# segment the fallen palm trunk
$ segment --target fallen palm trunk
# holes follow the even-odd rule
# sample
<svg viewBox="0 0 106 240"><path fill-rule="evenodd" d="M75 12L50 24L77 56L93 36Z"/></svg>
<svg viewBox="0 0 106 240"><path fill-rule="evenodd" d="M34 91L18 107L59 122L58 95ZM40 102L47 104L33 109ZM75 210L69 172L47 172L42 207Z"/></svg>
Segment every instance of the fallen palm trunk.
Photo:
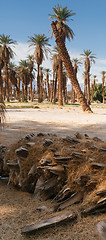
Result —
<svg viewBox="0 0 106 240"><path fill-rule="evenodd" d="M74 71L69 55L65 45L65 41L64 43L62 36L57 29L56 24L58 22L52 22L51 27L52 25L53 32L55 36L56 40L56 43L59 50L59 54L61 58L61 59L63 62L67 72L69 79L70 79L74 90L77 95L78 100L82 107L83 111L89 112L93 112L92 111L89 105L88 105L83 93L81 90L80 86L76 77Z"/></svg>
<svg viewBox="0 0 106 240"><path fill-rule="evenodd" d="M73 220L77 219L77 214L75 213L71 213L73 214L66 214L59 216L57 216L53 218L46 220L37 224L33 224L22 228L21 233L27 234L28 233L34 234L39 231L45 229L50 228L48 227L53 227L65 223L69 221L75 221Z"/></svg>

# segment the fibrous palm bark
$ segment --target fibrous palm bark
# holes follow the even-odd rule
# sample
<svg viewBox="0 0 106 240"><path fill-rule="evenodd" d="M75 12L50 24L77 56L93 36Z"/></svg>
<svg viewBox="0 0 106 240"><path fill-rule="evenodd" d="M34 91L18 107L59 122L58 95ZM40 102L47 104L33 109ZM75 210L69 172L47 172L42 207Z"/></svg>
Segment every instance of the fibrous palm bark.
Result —
<svg viewBox="0 0 106 240"><path fill-rule="evenodd" d="M76 78L72 64L67 50L65 44L64 40L63 42L62 34L59 33L56 26L56 22L52 22L51 27L52 25L53 32L55 36L56 40L55 40L57 44L57 46L59 49L59 53L62 60L66 69L68 77L70 78L72 85L77 95L78 100L82 107L83 111L89 112L93 112L92 111L90 107L87 103L85 98L82 92L79 84L77 79Z"/></svg>

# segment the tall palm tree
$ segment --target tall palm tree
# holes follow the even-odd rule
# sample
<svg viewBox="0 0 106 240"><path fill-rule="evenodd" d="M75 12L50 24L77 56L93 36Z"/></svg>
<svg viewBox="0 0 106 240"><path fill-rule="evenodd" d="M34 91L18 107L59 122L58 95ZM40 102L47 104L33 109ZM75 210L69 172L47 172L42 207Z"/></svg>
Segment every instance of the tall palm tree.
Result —
<svg viewBox="0 0 106 240"><path fill-rule="evenodd" d="M34 78L33 72L34 68L34 60L33 55L28 55L27 58L28 65L30 73L30 89L31 103L33 100L32 87L33 78Z"/></svg>
<svg viewBox="0 0 106 240"><path fill-rule="evenodd" d="M49 14L49 19L54 19L56 20L55 25L56 23L56 27L59 32L60 33L64 43L65 41L66 37L68 40L73 39L74 35L74 34L73 30L65 23L69 20L69 18L75 15L72 10L68 9L67 8L67 7L62 8L62 6L58 4L57 6L52 9L54 12L54 14ZM63 86L62 81L63 81L62 78L63 77L62 70L62 61L60 55L60 51L59 53L59 66L58 83L59 99L58 98L59 105L63 105L62 96L62 84ZM52 34L53 36L53 31ZM71 18L70 20L72 20Z"/></svg>
<svg viewBox="0 0 106 240"><path fill-rule="evenodd" d="M87 100L87 73L85 71L82 73L84 80L84 95Z"/></svg>
<svg viewBox="0 0 106 240"><path fill-rule="evenodd" d="M73 87L77 95L78 100L82 107L83 111L92 112L91 108L89 106L86 101L82 92L79 84L78 81L75 76L74 71L71 60L70 59L69 55L62 37L58 30L57 31L56 23L54 22L52 22L51 27L52 25L53 32L55 36L57 47L59 48L60 57L62 60L64 64L68 76L71 81Z"/></svg>
<svg viewBox="0 0 106 240"><path fill-rule="evenodd" d="M102 76L102 83L103 95L103 103L105 103L105 98L104 89L105 77L106 71L103 71L101 72Z"/></svg>
<svg viewBox="0 0 106 240"><path fill-rule="evenodd" d="M9 82L10 80L9 85L12 85L16 88L17 94L19 99L19 97L20 91L18 86L17 83L17 67L13 62L9 62L8 67L9 80ZM11 86L11 90L12 90L12 86ZM12 96L12 91L11 93Z"/></svg>
<svg viewBox="0 0 106 240"><path fill-rule="evenodd" d="M94 75L93 78L93 82L91 84L91 102L93 102L93 96L95 84L97 80L96 77L98 76Z"/></svg>
<svg viewBox="0 0 106 240"><path fill-rule="evenodd" d="M29 42L31 42L30 46L34 46L35 48L35 58L37 65L37 88L38 96L38 100L39 104L41 102L40 91L40 83L39 72L39 68L42 63L44 59L44 54L47 58L47 53L49 50L48 46L50 46L49 42L49 38L46 37L45 34L34 34L34 36L32 37L27 37L29 38Z"/></svg>
<svg viewBox="0 0 106 240"><path fill-rule="evenodd" d="M90 49L88 50L83 50L83 53L80 55L83 56L85 68L85 70L87 74L87 79L88 93L88 98L87 99L89 105L90 103L90 70L92 61L94 63L95 63L95 59L94 61L95 57L96 59L95 54L94 55Z"/></svg>
<svg viewBox="0 0 106 240"><path fill-rule="evenodd" d="M52 93L53 97L52 95L53 99L53 103L57 102L56 101L56 97L57 83L58 78L59 66L59 51L57 47L58 46L54 46L52 53L52 55L51 59L53 62L53 84L54 90L52 87L53 95ZM61 88L60 92L61 94L62 90ZM62 83L60 87L62 88L62 87Z"/></svg>
<svg viewBox="0 0 106 240"><path fill-rule="evenodd" d="M27 61L25 60L20 60L19 64L20 76L21 79L23 84L24 84L25 88L25 99L24 97L25 101L26 103L27 101L28 87L28 86L30 82L30 73L28 67L29 65Z"/></svg>
<svg viewBox="0 0 106 240"><path fill-rule="evenodd" d="M49 79L49 75L51 71L51 70L47 68L46 70L45 68L46 76L46 80L47 86L48 92L47 90L48 94L48 101L50 101L50 86Z"/></svg>
<svg viewBox="0 0 106 240"><path fill-rule="evenodd" d="M2 55L1 48L0 46L0 95L4 96L3 95L3 83L2 76L1 72L4 66L4 63L1 56Z"/></svg>
<svg viewBox="0 0 106 240"><path fill-rule="evenodd" d="M81 61L78 60L78 58L73 58L72 60L74 71L76 78L77 78L78 67L81 65ZM72 88L72 103L75 103L75 91L73 90L73 86Z"/></svg>
<svg viewBox="0 0 106 240"><path fill-rule="evenodd" d="M5 96L7 97L7 101L9 101L9 88L8 73L8 64L10 60L13 56L13 51L10 46L11 45L17 44L16 43L16 41L13 41L10 37L10 35L6 35L2 34L1 36L0 34L0 40L1 52L1 56L5 66Z"/></svg>

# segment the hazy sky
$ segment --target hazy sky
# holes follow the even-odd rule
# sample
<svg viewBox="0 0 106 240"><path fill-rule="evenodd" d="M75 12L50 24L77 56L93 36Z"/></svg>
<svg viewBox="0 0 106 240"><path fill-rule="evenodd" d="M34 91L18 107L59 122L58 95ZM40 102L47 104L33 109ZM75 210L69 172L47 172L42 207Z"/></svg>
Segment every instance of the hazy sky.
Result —
<svg viewBox="0 0 106 240"><path fill-rule="evenodd" d="M105 45L106 37L106 0L62 0L60 1L54 0L6 0L4 1L0 0L0 34L10 35L11 38L19 43L14 50L16 53L15 60L17 63L19 59L25 59L28 54L30 54L28 46L28 36L33 36L33 34L40 34L45 33L47 37L50 37L50 33L48 32L50 28L51 20L48 20L48 14L53 13L52 8L56 6L58 3L62 5L62 7L67 6L67 8L71 9L77 14L73 18L74 21L68 22L69 25L73 30L75 34L74 40L67 42L67 47L69 51L71 58L80 57L80 53L82 53L84 48L85 50L90 49L95 53L97 58L95 66L94 63L91 68L91 73L98 76L99 82L101 77L100 72L106 69L106 49ZM84 70L83 65L79 71L79 79L82 83L82 73ZM49 60L44 63L44 66L48 65L50 67L52 66ZM55 45L54 36L50 41L51 45Z"/></svg>

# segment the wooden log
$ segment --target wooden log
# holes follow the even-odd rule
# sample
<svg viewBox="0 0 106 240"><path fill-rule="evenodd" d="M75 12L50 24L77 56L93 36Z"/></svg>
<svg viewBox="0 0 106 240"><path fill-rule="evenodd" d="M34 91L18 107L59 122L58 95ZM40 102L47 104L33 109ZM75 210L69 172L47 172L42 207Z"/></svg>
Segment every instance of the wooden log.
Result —
<svg viewBox="0 0 106 240"><path fill-rule="evenodd" d="M75 221L73 220L77 219L77 215L76 213L73 213L69 214L65 214L51 218L52 219L48 219L37 224L33 224L22 228L21 231L22 234L26 234L31 233L29 234L34 234L39 231L45 229L59 225L65 223L69 221Z"/></svg>

